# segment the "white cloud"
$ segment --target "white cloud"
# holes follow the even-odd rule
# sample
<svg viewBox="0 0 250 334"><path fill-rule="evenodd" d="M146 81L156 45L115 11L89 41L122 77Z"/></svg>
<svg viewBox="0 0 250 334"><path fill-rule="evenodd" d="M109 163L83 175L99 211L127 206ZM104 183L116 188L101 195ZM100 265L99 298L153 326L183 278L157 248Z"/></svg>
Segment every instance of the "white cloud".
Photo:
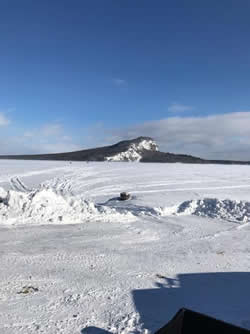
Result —
<svg viewBox="0 0 250 334"><path fill-rule="evenodd" d="M10 121L5 115L3 112L0 112L0 126L5 126L9 124L10 122Z"/></svg>
<svg viewBox="0 0 250 334"><path fill-rule="evenodd" d="M193 110L193 107L191 106L181 104L177 103L173 103L168 107L168 111L171 112L175 113L189 111Z"/></svg>
<svg viewBox="0 0 250 334"><path fill-rule="evenodd" d="M126 80L118 78L115 78L112 80L115 85L117 86L121 86L126 84L127 83Z"/></svg>
<svg viewBox="0 0 250 334"><path fill-rule="evenodd" d="M27 137L32 138L37 137L37 136L46 138L48 137L52 137L56 138L61 137L59 138L65 140L65 138L71 138L68 136L64 135L64 130L62 124L56 123L54 124L46 124L40 128L38 129L29 130L24 132L24 137Z"/></svg>
<svg viewBox="0 0 250 334"><path fill-rule="evenodd" d="M61 124L57 123L55 124L47 124L42 127L41 130L42 135L46 137L54 136L58 136L62 134L63 130L63 126Z"/></svg>
<svg viewBox="0 0 250 334"><path fill-rule="evenodd" d="M204 117L175 117L147 122L123 129L111 129L103 131L103 141L110 143L129 138L134 138L142 135L152 137L158 142L161 150L166 152L190 154L211 159L223 159L250 160L250 111L245 112L239 112L217 115L212 115ZM113 135L111 136L106 134L108 133Z"/></svg>
<svg viewBox="0 0 250 334"><path fill-rule="evenodd" d="M1 140L2 144L0 148L0 154L30 154L51 153L55 153L71 151L80 150L81 148L80 146L74 143L72 137L66 134L62 124L56 123L54 124L49 124L45 125L40 128L36 129L31 129L18 136L4 136Z"/></svg>
<svg viewBox="0 0 250 334"><path fill-rule="evenodd" d="M24 137L27 137L32 138L35 134L35 133L31 131L27 131L24 133Z"/></svg>

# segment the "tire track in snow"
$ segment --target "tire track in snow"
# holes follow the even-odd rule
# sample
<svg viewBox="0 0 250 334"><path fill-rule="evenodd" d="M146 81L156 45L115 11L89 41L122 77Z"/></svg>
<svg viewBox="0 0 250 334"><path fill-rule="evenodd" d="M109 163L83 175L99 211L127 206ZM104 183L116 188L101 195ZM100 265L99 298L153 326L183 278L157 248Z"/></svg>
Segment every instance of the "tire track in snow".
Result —
<svg viewBox="0 0 250 334"><path fill-rule="evenodd" d="M13 190L17 191L26 192L30 192L33 190L31 189L30 189L21 181L19 177L16 176L16 177L11 178L10 181L11 186Z"/></svg>
<svg viewBox="0 0 250 334"><path fill-rule="evenodd" d="M231 189L250 188L250 185L234 185L232 186L209 187L198 187L186 188L168 189L149 190L145 191L134 191L134 193L150 193L167 192L183 191L196 190L216 190Z"/></svg>
<svg viewBox="0 0 250 334"><path fill-rule="evenodd" d="M242 229L249 228L250 223L244 223L244 224L234 227L227 229L226 230L217 232L213 234L204 236L196 240L212 240L216 238L218 238L222 236L229 235L229 234L232 235L232 233L236 233L242 230Z"/></svg>

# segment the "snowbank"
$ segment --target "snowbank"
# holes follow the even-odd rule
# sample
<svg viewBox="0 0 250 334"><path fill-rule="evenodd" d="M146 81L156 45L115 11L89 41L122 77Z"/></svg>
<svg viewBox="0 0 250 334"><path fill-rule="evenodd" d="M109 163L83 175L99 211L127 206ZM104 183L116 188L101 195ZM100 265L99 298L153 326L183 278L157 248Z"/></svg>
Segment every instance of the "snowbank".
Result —
<svg viewBox="0 0 250 334"><path fill-rule="evenodd" d="M81 223L92 220L105 222L112 221L131 221L136 220L138 216L159 216L182 215L193 215L205 217L223 219L228 221L245 222L250 222L250 202L229 200L221 200L214 198L207 198L196 200L187 200L176 206L161 208L153 208L133 205L129 203L122 207L112 205L96 205L94 202L86 200L79 196L66 195L60 194L49 188L41 189L29 192L23 192L11 190L7 192L0 187L0 223L13 224L23 224L27 223L40 224L62 223L69 224Z"/></svg>
<svg viewBox="0 0 250 334"><path fill-rule="evenodd" d="M81 223L92 220L99 221L129 221L137 219L129 212L119 213L114 209L103 206L96 206L93 202L85 200L78 196L64 196L55 192L51 189L41 189L27 193L11 190L6 192L0 187L0 222L10 224L22 224L27 223L40 224L61 223L70 224Z"/></svg>
<svg viewBox="0 0 250 334"><path fill-rule="evenodd" d="M154 209L164 216L171 215L193 215L205 217L223 219L229 221L246 222L250 222L250 202L242 201L238 201L226 199L224 200L220 200L216 198L204 198L204 199L184 201L179 205L172 207L168 207L161 209Z"/></svg>

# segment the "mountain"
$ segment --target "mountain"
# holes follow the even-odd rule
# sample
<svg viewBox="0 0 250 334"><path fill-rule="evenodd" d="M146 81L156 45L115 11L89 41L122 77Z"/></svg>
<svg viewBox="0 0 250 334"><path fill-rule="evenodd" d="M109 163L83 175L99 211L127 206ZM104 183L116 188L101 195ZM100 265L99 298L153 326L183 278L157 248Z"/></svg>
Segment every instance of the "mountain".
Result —
<svg viewBox="0 0 250 334"><path fill-rule="evenodd" d="M30 155L8 155L0 156L0 159L38 160L54 160L77 161L125 161L150 162L173 163L177 162L186 163L199 163L203 164L207 163L226 164L250 164L250 162L233 161L225 160L207 160L189 155L168 153L160 152L156 143L151 137L138 137L136 139L121 141L114 145L72 152L48 154Z"/></svg>
<svg viewBox="0 0 250 334"><path fill-rule="evenodd" d="M49 160L61 160L84 161L141 161L144 156L146 152L154 152L158 151L158 146L152 138L148 137L139 137L132 140L121 141L114 145L84 150L72 152L64 153L47 154L31 155L16 155L0 156L1 159L16 159Z"/></svg>

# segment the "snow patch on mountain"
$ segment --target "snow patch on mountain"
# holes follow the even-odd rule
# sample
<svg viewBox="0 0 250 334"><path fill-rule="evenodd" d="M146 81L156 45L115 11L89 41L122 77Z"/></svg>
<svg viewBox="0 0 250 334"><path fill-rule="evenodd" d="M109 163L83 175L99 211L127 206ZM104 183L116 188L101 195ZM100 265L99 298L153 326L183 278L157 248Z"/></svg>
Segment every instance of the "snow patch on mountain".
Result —
<svg viewBox="0 0 250 334"><path fill-rule="evenodd" d="M156 141L143 139L137 143L131 143L125 151L116 154L105 158L106 161L139 161L142 159L144 151L158 151L158 145L154 142Z"/></svg>
<svg viewBox="0 0 250 334"><path fill-rule="evenodd" d="M140 150L146 150L157 151L159 150L157 145L155 141L151 140L143 140L137 144L137 149Z"/></svg>
<svg viewBox="0 0 250 334"><path fill-rule="evenodd" d="M123 152L117 154L106 158L107 161L140 161L142 157L140 153L138 153L136 146L137 145L132 144L127 151Z"/></svg>

